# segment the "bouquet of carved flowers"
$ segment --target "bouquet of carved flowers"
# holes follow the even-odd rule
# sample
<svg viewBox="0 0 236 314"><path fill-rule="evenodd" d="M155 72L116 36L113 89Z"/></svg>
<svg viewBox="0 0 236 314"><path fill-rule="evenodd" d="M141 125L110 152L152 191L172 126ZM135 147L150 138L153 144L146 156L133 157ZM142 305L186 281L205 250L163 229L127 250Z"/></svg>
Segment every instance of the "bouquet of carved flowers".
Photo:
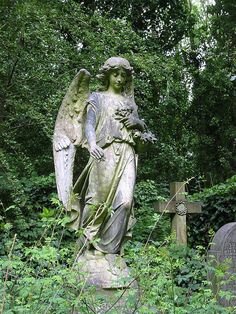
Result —
<svg viewBox="0 0 236 314"><path fill-rule="evenodd" d="M144 121L143 120L139 121L142 122L143 129L142 131L134 128L133 133L133 138L136 144L136 151L141 152L147 149L149 144L154 144L157 140L157 139L153 133L148 130L146 125ZM123 108L116 110L116 116L119 121L124 121L131 116L133 112L133 108L132 108L128 106Z"/></svg>
<svg viewBox="0 0 236 314"><path fill-rule="evenodd" d="M154 144L157 140L157 139L154 134L146 129L143 132L139 131L134 131L134 135L133 136L134 139L136 144L136 148L137 152L142 152L148 149L149 144Z"/></svg>
<svg viewBox="0 0 236 314"><path fill-rule="evenodd" d="M121 109L116 109L115 116L116 114L116 119L120 120L121 121L126 118L128 118L133 112L133 108L132 108L128 106L127 107L119 108Z"/></svg>

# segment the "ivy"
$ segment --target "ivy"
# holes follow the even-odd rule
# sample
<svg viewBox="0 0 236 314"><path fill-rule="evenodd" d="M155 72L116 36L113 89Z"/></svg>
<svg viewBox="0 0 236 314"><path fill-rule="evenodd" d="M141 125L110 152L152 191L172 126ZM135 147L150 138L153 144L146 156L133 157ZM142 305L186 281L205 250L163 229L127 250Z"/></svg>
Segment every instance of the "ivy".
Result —
<svg viewBox="0 0 236 314"><path fill-rule="evenodd" d="M198 214L193 216L189 218L189 231L190 243L198 244L202 244L206 246L211 242L212 236L212 229L215 233L221 227L225 224L235 221L236 215L236 175L227 180L223 183L216 185L211 188L204 189L202 192L194 194L191 198L196 201L201 201L203 205L203 210L202 214Z"/></svg>

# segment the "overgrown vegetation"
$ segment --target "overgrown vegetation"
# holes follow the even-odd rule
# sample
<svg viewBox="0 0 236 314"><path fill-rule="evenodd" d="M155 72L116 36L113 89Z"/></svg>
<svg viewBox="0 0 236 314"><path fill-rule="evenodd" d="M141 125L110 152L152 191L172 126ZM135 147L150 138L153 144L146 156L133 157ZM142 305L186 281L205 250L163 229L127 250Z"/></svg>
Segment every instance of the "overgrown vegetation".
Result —
<svg viewBox="0 0 236 314"><path fill-rule="evenodd" d="M139 313L156 313L157 307L161 314L203 313L234 313L234 309L221 308L207 281L207 273L210 266L206 262L206 251L213 233L224 224L235 220L236 204L235 199L236 139L236 119L235 102L236 98L235 57L235 7L232 0L216 0L213 4L203 1L199 4L195 1L127 1L120 3L116 1L87 1L2 0L0 6L0 58L1 97L0 118L0 271L2 280L0 285L1 313L68 313L78 306L83 313L93 313L93 303L103 302L93 299L93 291L89 291L75 275L74 259L76 235L65 228L66 218L57 200L52 156L51 139L56 116L62 99L71 80L79 68L85 68L92 73L91 90L97 90L98 82L95 76L99 67L108 57L118 55L127 58L134 68L136 101L141 115L158 138L157 143L140 156L135 201L137 223L133 233L134 239L125 249L125 256L133 270L133 276L139 280L143 294L138 309ZM194 176L188 187L194 199L203 202L203 214L189 218L189 243L192 248L184 250L176 246L169 237L170 227L168 215L161 216L153 211L153 202L169 196L168 184L172 181L183 181ZM82 151L78 157L78 172L82 167L86 154ZM223 264L216 272L220 282L225 269ZM129 300L133 303L132 294Z"/></svg>
<svg viewBox="0 0 236 314"><path fill-rule="evenodd" d="M211 240L211 234L217 231L221 227L225 224L235 221L236 217L236 176L233 176L223 183L216 185L211 188L206 189L199 193L194 194L193 199L197 201L201 201L203 205L203 210L202 214L197 217L190 218L190 226L189 230L191 230L191 243L196 245L198 244L206 246Z"/></svg>
<svg viewBox="0 0 236 314"><path fill-rule="evenodd" d="M12 239L7 232L1 242L7 253L0 260L0 273L3 279L0 284L0 292L2 296L1 313L11 314L16 313L70 313L76 309L83 313L99 313L95 310L107 302L105 297L98 297L93 288L86 285L85 275L81 272L79 263L75 263L75 257L76 248L75 239L69 239L64 228L66 219L61 217L61 211L57 207L57 211L46 209L40 219L43 233L39 239L26 246L16 234ZM195 250L176 245L169 236L162 243L149 245L137 241L128 243L126 247L126 259L132 270L132 277L139 282L141 293L138 298L133 289L128 289L129 294L127 306L132 306L136 308L135 313L156 313L169 314L173 313L184 314L193 311L200 314L207 313L223 314L234 313L232 308L225 309L218 304L218 298L226 294L219 289L224 282L223 275L227 265L219 265L214 271L218 279L219 288L216 295L211 288L211 283L206 280L209 269L212 273L213 268L205 259L202 246ZM121 313L115 304L108 313ZM227 296L232 297L228 291ZM9 232L9 227L5 227Z"/></svg>

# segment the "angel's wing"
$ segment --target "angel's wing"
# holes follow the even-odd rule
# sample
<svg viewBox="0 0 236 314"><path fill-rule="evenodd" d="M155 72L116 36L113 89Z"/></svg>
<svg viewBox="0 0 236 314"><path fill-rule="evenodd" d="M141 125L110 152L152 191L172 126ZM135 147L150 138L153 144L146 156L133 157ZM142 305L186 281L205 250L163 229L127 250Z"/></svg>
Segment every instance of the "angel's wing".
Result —
<svg viewBox="0 0 236 314"><path fill-rule="evenodd" d="M58 195L64 206L66 207L70 198L73 182L73 174L74 160L77 146L81 145L83 138L83 131L85 108L89 93L90 74L86 69L81 69L74 78L70 85L68 90L63 100L56 120L53 138L53 149L55 170Z"/></svg>

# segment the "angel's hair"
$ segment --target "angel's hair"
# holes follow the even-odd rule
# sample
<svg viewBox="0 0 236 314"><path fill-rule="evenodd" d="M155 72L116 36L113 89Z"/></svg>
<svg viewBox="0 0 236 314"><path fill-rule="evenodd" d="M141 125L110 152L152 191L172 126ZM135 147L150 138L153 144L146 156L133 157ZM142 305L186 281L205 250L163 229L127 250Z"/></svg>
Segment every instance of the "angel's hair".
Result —
<svg viewBox="0 0 236 314"><path fill-rule="evenodd" d="M125 70L126 74L126 81L123 92L124 95L133 98L133 81L132 77L133 69L130 65L128 61L128 60L125 59L120 57L110 57L99 70L99 74L96 76L100 79L102 86L102 90L107 90L109 86L109 77L111 73L113 70L121 68Z"/></svg>

